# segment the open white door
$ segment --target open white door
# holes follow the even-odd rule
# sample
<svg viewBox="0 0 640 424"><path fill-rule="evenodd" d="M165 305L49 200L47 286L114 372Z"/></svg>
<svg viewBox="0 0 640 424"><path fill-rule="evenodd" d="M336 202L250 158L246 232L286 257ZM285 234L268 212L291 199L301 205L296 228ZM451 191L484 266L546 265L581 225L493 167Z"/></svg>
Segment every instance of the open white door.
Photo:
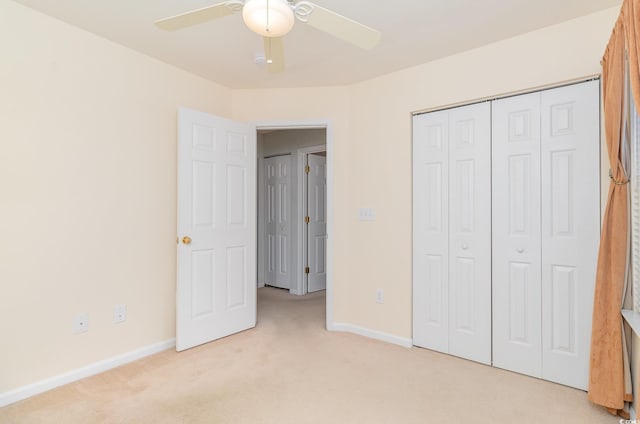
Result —
<svg viewBox="0 0 640 424"><path fill-rule="evenodd" d="M326 289L326 242L327 234L326 211L326 156L322 156L315 154L308 154L307 193L307 213L308 221L307 228L308 282L308 292L314 292Z"/></svg>
<svg viewBox="0 0 640 424"><path fill-rule="evenodd" d="M180 351L256 326L256 131L254 126L231 121L181 107L178 122L178 236L176 349Z"/></svg>

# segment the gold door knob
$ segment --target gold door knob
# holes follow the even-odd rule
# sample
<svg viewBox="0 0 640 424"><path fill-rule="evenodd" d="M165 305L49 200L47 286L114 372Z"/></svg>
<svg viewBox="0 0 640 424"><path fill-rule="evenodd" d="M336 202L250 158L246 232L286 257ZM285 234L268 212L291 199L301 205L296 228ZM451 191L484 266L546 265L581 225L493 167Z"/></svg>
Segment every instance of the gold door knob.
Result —
<svg viewBox="0 0 640 424"><path fill-rule="evenodd" d="M187 245L191 243L192 241L192 239L190 237L186 236L185 235L182 239L183 244Z"/></svg>

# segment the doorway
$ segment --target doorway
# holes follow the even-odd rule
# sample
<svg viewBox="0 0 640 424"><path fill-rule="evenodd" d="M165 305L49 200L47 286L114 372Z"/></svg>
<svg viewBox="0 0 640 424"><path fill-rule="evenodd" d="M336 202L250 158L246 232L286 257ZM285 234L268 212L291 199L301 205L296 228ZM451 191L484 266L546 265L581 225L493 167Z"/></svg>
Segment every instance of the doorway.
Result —
<svg viewBox="0 0 640 424"><path fill-rule="evenodd" d="M326 289L327 266L327 128L294 128L264 129L258 126L257 132L258 206L257 211L258 269L257 273L258 287L270 286L288 290L291 294L300 295Z"/></svg>
<svg viewBox="0 0 640 424"><path fill-rule="evenodd" d="M326 148L326 306L326 328L334 331L332 295L332 196L333 192L332 133L329 122L294 122L258 124L239 122L182 107L178 111L178 187L176 321L176 350L180 351L255 327L259 268L257 263L258 243L258 210L258 182L263 174L262 161L258 161L258 130L263 134L280 130L300 130L323 129Z"/></svg>

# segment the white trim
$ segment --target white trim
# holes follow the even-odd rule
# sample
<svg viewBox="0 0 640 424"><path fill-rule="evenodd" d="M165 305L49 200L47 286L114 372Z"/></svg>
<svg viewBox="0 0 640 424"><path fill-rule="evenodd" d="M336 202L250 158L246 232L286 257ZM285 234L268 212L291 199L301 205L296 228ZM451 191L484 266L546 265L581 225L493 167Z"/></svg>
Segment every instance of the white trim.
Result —
<svg viewBox="0 0 640 424"><path fill-rule="evenodd" d="M637 415L634 406L631 406L630 409L630 419L633 421L637 421ZM624 422L623 420L622 422Z"/></svg>
<svg viewBox="0 0 640 424"><path fill-rule="evenodd" d="M598 80L601 78L601 74L593 74L585 76L558 82L531 87L495 95L478 98L432 107L411 112L412 116L448 109L479 103L487 102L534 92L543 91L586 82L594 80Z"/></svg>
<svg viewBox="0 0 640 424"><path fill-rule="evenodd" d="M0 394L0 408L36 395L66 384L74 382L109 370L135 361L140 359L175 347L175 338L151 345L88 365L65 373L6 392Z"/></svg>
<svg viewBox="0 0 640 424"><path fill-rule="evenodd" d="M265 287L265 245L264 240L265 234L265 212L264 214L266 199L265 201L264 184L264 154L262 150L258 156L258 140L257 129L256 131L256 146L257 166L257 206L257 243L258 249L257 262L258 266L257 273L258 282L257 287L261 288Z"/></svg>
<svg viewBox="0 0 640 424"><path fill-rule="evenodd" d="M307 196L306 190L308 177L304 170L306 163L307 155L313 153L326 152L327 148L326 144L297 149L297 171L302 178L298 178L298 200L297 208L298 216L306 216ZM306 278L304 271L305 265L303 260L307 253L307 240L304 221L300 219L298 227L298 246L302 248L297 249L299 269L299 272L296 279L297 286L295 294L304 295L308 293L308 288Z"/></svg>
<svg viewBox="0 0 640 424"><path fill-rule="evenodd" d="M629 189L631 193L629 206L631 219L631 247L632 305L633 310L640 312L640 180L637 179L640 174L640 117L635 105L630 87L626 87L626 100L629 104L629 123L628 121L630 139L629 141L631 153L630 166L630 180Z"/></svg>
<svg viewBox="0 0 640 424"><path fill-rule="evenodd" d="M630 327L637 336L640 336L640 313L630 309L622 309L621 312L624 320L628 323Z"/></svg>
<svg viewBox="0 0 640 424"><path fill-rule="evenodd" d="M357 326L356 325L341 323L334 323L331 327L327 328L332 331L346 332L381 341L409 348L413 347L413 343L412 339L404 338L390 334Z"/></svg>
<svg viewBox="0 0 640 424"><path fill-rule="evenodd" d="M326 293L326 328L330 330L333 326L333 227L333 195L334 174L333 165L333 127L330 120L304 120L302 121L284 121L262 122L254 122L256 130L297 129L305 129L322 128L326 129L327 174L327 270Z"/></svg>

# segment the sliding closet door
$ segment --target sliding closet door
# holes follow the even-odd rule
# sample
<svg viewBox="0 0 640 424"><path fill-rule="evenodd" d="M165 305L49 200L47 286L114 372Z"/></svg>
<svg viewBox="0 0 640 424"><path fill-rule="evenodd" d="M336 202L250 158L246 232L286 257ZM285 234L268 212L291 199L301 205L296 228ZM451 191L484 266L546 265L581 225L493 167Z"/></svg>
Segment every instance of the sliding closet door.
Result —
<svg viewBox="0 0 640 424"><path fill-rule="evenodd" d="M448 169L449 165L448 148L449 111L442 111L414 116L413 121L413 341L415 345L448 353L449 322L448 277L448 251L449 243L448 218L449 214L448 201Z"/></svg>
<svg viewBox="0 0 640 424"><path fill-rule="evenodd" d="M541 144L542 174L542 345L543 378L549 380L579 388L586 389L588 385L588 369L595 270L600 229L600 178L599 81L583 83L542 92L542 139Z"/></svg>
<svg viewBox="0 0 640 424"><path fill-rule="evenodd" d="M541 304L540 166L540 92L493 101L492 116L493 231L493 364L498 367L537 377L542 377Z"/></svg>
<svg viewBox="0 0 640 424"><path fill-rule="evenodd" d="M449 122L449 327L449 353L487 364L491 364L491 145L490 102L450 109Z"/></svg>

